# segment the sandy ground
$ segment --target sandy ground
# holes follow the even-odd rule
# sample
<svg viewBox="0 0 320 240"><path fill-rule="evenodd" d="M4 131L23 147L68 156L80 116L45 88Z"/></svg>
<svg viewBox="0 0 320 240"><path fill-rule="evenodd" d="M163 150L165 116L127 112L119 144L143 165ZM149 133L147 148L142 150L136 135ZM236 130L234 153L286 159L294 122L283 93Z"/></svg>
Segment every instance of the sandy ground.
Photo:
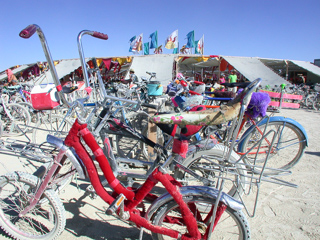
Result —
<svg viewBox="0 0 320 240"><path fill-rule="evenodd" d="M250 225L252 235L252 239L320 239L320 212L318 208L320 201L320 182L319 175L320 163L319 159L320 153L320 136L319 126L320 112L301 109L296 110L282 109L280 115L297 120L306 129L309 139L309 144L301 161L292 169L293 173L284 179L298 185L298 188L293 188L267 183L262 184L258 202L256 216L252 218L248 218ZM107 205L100 198L92 199L84 194L84 189L90 184L85 181L73 181L60 196L67 212L67 221L65 230L58 239L77 239L81 240L92 239L139 239L139 230L113 217L106 215L105 212ZM0 168L0 174L8 171L21 170L32 172L40 163L33 161L28 161L24 158L19 158L5 154L0 154L0 161L2 164ZM252 193L246 201L248 208L252 210L254 197ZM8 239L4 233L0 229L0 239ZM144 235L144 239L151 239L150 235Z"/></svg>

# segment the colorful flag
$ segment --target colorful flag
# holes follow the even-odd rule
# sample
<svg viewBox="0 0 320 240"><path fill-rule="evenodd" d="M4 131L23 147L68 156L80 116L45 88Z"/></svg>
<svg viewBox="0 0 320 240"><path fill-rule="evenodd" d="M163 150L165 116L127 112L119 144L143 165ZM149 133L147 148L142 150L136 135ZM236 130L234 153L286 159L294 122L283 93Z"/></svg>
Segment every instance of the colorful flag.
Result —
<svg viewBox="0 0 320 240"><path fill-rule="evenodd" d="M138 52L142 50L142 44L143 34L141 34L133 40L132 41L130 45L131 51L132 52ZM130 40L133 39L132 37Z"/></svg>
<svg viewBox="0 0 320 240"><path fill-rule="evenodd" d="M204 34L201 39L198 41L196 41L195 46L195 54L202 54L203 56L204 44Z"/></svg>
<svg viewBox="0 0 320 240"><path fill-rule="evenodd" d="M191 49L192 48L187 48L186 45L182 45L184 46L180 49L180 53L183 54L192 54Z"/></svg>
<svg viewBox="0 0 320 240"><path fill-rule="evenodd" d="M149 55L149 42L145 43L144 44L144 55Z"/></svg>
<svg viewBox="0 0 320 240"><path fill-rule="evenodd" d="M194 31L192 31L188 33L187 36L188 41L186 47L189 48L194 48L195 46L194 35Z"/></svg>
<svg viewBox="0 0 320 240"><path fill-rule="evenodd" d="M154 53L157 54L161 54L163 52L162 49L162 45L159 46L159 47L155 49Z"/></svg>
<svg viewBox="0 0 320 240"><path fill-rule="evenodd" d="M178 48L174 48L173 53L174 54L178 54Z"/></svg>
<svg viewBox="0 0 320 240"><path fill-rule="evenodd" d="M129 40L130 44L129 52L132 52L133 47L135 43L136 36L134 36Z"/></svg>
<svg viewBox="0 0 320 240"><path fill-rule="evenodd" d="M168 37L165 42L165 48L170 49L178 48L178 30L173 31L175 32L171 32L173 33L169 36Z"/></svg>
<svg viewBox="0 0 320 240"><path fill-rule="evenodd" d="M150 35L151 40L150 45L150 49L153 49L158 47L158 35L156 30L155 32Z"/></svg>

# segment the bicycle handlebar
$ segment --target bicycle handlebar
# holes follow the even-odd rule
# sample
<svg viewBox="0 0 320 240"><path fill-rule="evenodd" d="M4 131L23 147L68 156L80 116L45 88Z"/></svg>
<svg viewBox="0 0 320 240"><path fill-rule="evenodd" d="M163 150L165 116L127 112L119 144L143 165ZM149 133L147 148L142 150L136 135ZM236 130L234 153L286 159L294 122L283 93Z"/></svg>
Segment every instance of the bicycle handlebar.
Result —
<svg viewBox="0 0 320 240"><path fill-rule="evenodd" d="M107 34L99 33L101 32L92 31L92 35L93 37L98 38L104 40L108 40L108 35Z"/></svg>
<svg viewBox="0 0 320 240"><path fill-rule="evenodd" d="M36 24L32 24L28 26L19 33L19 36L26 39L30 38L36 31L39 26L36 25Z"/></svg>

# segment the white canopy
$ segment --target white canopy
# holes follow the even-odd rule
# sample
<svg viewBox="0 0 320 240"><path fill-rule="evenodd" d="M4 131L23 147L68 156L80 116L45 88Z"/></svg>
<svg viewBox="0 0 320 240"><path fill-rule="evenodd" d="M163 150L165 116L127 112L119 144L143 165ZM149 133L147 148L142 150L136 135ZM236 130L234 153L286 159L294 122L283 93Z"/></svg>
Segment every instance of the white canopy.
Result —
<svg viewBox="0 0 320 240"><path fill-rule="evenodd" d="M304 61L290 60L293 64L297 65L305 69L306 70L311 72L318 76L320 76L320 67L317 66L309 62Z"/></svg>
<svg viewBox="0 0 320 240"><path fill-rule="evenodd" d="M58 77L60 79L69 74L77 69L81 66L81 62L80 59L64 59L66 60L62 60L55 66ZM46 71L46 72L35 79L35 83L37 84L54 83L53 78L50 71ZM90 58L86 58L86 62L90 61L92 59Z"/></svg>
<svg viewBox="0 0 320 240"><path fill-rule="evenodd" d="M155 72L156 74L156 79L152 79L158 81L160 81L162 84L167 85L172 79L172 75L174 59L176 55L172 54L154 54L156 55L136 56L134 57L132 62L131 69L134 69L135 73L139 79L139 81L141 77L145 77L149 78L149 75L146 74L146 72ZM130 78L129 77L127 73L126 79Z"/></svg>
<svg viewBox="0 0 320 240"><path fill-rule="evenodd" d="M289 83L285 79L278 75L272 70L268 67L263 64L257 57L239 57L221 56L239 72L244 76L250 81L252 81L258 78L262 79L261 85L265 86L266 85L279 85L283 83L287 84Z"/></svg>

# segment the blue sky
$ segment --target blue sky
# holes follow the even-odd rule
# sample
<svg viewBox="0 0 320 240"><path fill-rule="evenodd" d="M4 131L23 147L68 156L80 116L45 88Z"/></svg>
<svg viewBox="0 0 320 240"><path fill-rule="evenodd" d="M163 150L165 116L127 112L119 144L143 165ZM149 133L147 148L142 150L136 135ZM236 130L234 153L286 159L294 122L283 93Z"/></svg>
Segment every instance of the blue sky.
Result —
<svg viewBox="0 0 320 240"><path fill-rule="evenodd" d="M82 30L91 30L109 34L109 40L105 41L84 35L83 42L86 57L128 56L133 54L128 52L129 46L129 39L133 36L143 33L143 42L149 41L149 35L158 30L158 45L163 44L167 36L178 28L180 46L187 43L186 34L191 31L195 30L195 40L199 40L204 33L204 54L213 55L242 56L311 61L320 57L320 0L226 0L222 1L208 0L174 0L152 1L142 0L102 1L66 0L44 1L17 0L13 1L2 1L0 19L0 72L11 66L31 63L46 60L38 37L36 34L28 40L18 37L19 32L30 24L36 24L40 26L46 37L52 56L55 60L61 59L78 58L77 35ZM172 50L164 49L164 53L172 53Z"/></svg>

